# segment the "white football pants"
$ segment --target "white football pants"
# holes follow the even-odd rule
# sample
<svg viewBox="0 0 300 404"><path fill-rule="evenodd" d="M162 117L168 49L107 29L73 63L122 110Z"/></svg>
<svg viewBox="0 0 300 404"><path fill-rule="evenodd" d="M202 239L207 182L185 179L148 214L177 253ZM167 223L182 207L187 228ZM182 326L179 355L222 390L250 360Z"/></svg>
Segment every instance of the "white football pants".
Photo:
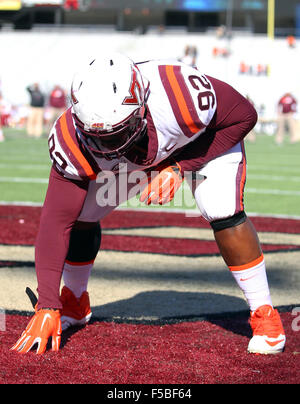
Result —
<svg viewBox="0 0 300 404"><path fill-rule="evenodd" d="M230 217L244 209L243 201L244 193L244 187L246 179L246 161L243 143L240 143L219 157L209 162L206 166L199 170L199 174L203 175L207 178L197 186L192 187L192 191L198 207L202 216L209 222L220 219ZM96 180L90 182L87 196L82 210L78 220L86 222L96 222L102 219L122 203L135 196L140 192L140 187L135 180L140 179L145 179L144 172L127 173L125 170L119 174L107 173L100 173Z"/></svg>

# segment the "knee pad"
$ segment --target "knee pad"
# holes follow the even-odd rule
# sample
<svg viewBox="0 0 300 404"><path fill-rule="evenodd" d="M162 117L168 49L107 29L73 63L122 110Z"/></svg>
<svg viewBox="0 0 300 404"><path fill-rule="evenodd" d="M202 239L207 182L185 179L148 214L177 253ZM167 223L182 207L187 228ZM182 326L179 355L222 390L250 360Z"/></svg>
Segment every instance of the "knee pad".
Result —
<svg viewBox="0 0 300 404"><path fill-rule="evenodd" d="M247 217L245 212L243 211L242 211L230 217L224 219L220 219L210 222L211 227L214 231L218 231L237 226L245 222Z"/></svg>
<svg viewBox="0 0 300 404"><path fill-rule="evenodd" d="M85 229L81 229L73 228L71 232L68 253L66 259L67 261L79 263L93 261L96 257L101 245L101 227L99 223L92 227Z"/></svg>

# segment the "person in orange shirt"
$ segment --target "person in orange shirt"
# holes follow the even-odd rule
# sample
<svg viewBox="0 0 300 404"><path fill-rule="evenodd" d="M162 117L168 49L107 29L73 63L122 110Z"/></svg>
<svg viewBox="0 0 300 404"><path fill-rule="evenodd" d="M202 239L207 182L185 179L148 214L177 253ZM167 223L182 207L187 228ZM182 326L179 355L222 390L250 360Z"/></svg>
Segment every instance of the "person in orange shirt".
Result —
<svg viewBox="0 0 300 404"><path fill-rule="evenodd" d="M287 42L289 47L291 48L295 48L296 44L296 40L294 36L291 35L287 37Z"/></svg>

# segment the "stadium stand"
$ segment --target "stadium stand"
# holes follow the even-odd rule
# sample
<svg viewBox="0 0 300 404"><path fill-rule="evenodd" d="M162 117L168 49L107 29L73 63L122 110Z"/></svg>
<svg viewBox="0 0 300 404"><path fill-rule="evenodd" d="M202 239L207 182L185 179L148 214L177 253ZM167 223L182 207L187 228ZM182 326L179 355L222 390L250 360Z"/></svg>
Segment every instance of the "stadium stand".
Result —
<svg viewBox="0 0 300 404"><path fill-rule="evenodd" d="M300 98L300 83L294 79L298 74L297 68L300 49L296 38L292 49L288 44L286 38L271 40L264 35L236 31L231 38L217 36L215 30L204 33L191 33L173 30L162 31L153 29L144 35L134 32L121 32L111 27L98 27L94 26L84 27L54 26L36 26L30 31L16 31L8 26L2 29L0 35L1 60L0 73L3 95L14 105L28 104L28 96L25 90L29 83L38 81L45 92L49 93L54 84L59 84L68 91L73 74L86 59L97 53L113 50L123 52L138 61L160 58L179 59L188 44L197 49L197 67L203 72L228 82L250 97L256 105L263 105L264 119L271 120L276 116L276 102L284 92L293 92L296 98ZM215 49L227 49L226 57L222 57L215 53ZM241 66L248 68L243 73Z"/></svg>

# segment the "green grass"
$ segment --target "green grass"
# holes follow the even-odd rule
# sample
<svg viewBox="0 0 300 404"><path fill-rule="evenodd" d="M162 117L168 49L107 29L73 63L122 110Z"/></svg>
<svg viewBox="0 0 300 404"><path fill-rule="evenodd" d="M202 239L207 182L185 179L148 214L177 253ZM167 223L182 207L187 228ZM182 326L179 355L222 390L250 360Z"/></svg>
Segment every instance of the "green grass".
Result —
<svg viewBox="0 0 300 404"><path fill-rule="evenodd" d="M46 136L39 139L28 138L23 130L5 129L4 132L6 138L5 142L0 143L0 200L10 202L43 202L47 188L47 181L51 165L50 161ZM31 178L35 181L45 182L43 183L37 183L31 182Z"/></svg>
<svg viewBox="0 0 300 404"><path fill-rule="evenodd" d="M283 146L277 146L274 142L274 138L267 136L258 136L255 144L246 143L246 149L248 166L247 173L247 180L245 194L245 205L248 212L253 212L263 214L296 215L300 217L300 143L290 145L287 139Z"/></svg>
<svg viewBox="0 0 300 404"><path fill-rule="evenodd" d="M265 136L259 136L254 144L246 143L248 171L245 195L246 212L259 214L300 216L300 144L290 145L287 140L283 146L276 146L273 137ZM13 202L33 202L42 203L47 189L47 180L51 165L49 155L46 135L40 139L29 139L23 130L5 129L6 142L0 144L0 201ZM174 201L167 208L186 209L195 209L195 203L189 191L185 188L183 204L181 203L182 193L177 194ZM145 204L139 204L136 200L132 200L123 206L145 208Z"/></svg>

